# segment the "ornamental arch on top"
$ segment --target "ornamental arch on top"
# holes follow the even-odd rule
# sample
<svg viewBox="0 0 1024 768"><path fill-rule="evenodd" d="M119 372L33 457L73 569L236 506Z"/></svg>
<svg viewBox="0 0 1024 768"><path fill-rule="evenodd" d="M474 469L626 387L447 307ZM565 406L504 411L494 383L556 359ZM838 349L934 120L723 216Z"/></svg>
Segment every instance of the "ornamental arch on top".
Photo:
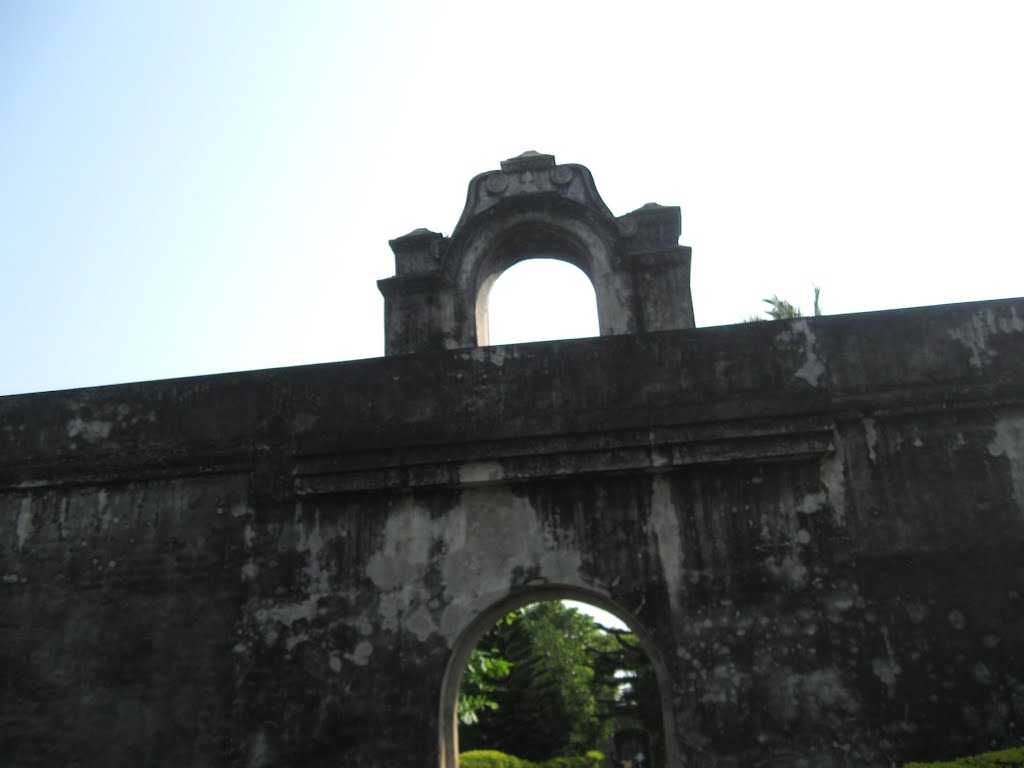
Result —
<svg viewBox="0 0 1024 768"><path fill-rule="evenodd" d="M534 258L557 258L577 266L587 275L595 291L600 335L617 335L694 327L690 282L691 248L679 245L681 209L651 203L619 217L614 216L600 197L588 168L577 164L557 164L553 155L528 152L502 162L499 170L485 172L471 179L463 212L450 237L422 228L389 242L396 260L396 274L377 283L385 299L385 346L387 355L482 346L488 343L487 309L490 289L501 274L516 263Z"/></svg>

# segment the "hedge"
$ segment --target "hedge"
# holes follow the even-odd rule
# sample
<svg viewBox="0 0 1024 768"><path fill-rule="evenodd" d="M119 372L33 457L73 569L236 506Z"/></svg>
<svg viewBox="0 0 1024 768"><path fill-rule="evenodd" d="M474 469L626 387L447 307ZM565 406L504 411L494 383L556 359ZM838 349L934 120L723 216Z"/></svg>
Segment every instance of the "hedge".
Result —
<svg viewBox="0 0 1024 768"><path fill-rule="evenodd" d="M903 768L985 768L993 766L1024 768L1024 747L986 753L974 756L956 759L952 761L927 763L916 762L906 764Z"/></svg>
<svg viewBox="0 0 1024 768"><path fill-rule="evenodd" d="M459 768L536 768L536 764L518 758L495 750L474 750L467 752L461 753L459 757Z"/></svg>
<svg viewBox="0 0 1024 768"><path fill-rule="evenodd" d="M590 751L584 755L571 757L558 757L550 759L540 764L540 768L601 768L604 762L604 757L603 753L596 751Z"/></svg>
<svg viewBox="0 0 1024 768"><path fill-rule="evenodd" d="M540 763L525 760L494 750L475 750L460 754L460 768L601 768L603 761L603 753L592 751L583 756L565 757L556 757ZM927 763L917 762L905 764L903 768L1024 768L1024 747L1016 748L956 759L952 761Z"/></svg>
<svg viewBox="0 0 1024 768"><path fill-rule="evenodd" d="M597 751L590 751L585 755L569 757L557 757L538 763L529 761L495 750L474 750L460 754L459 759L460 768L599 768L603 765L604 757L602 753Z"/></svg>

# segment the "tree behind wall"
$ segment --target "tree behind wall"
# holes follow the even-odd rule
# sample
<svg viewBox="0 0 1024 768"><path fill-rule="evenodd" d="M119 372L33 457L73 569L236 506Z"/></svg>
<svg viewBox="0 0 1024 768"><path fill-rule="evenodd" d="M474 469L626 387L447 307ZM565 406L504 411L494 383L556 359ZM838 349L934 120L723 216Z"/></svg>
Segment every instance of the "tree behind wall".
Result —
<svg viewBox="0 0 1024 768"><path fill-rule="evenodd" d="M462 725L459 744L463 750L485 748L496 749L528 759L540 761L557 755L576 755L595 748L603 748L613 725L600 707L599 700L614 695L614 691L601 691L608 681L596 679L590 650L604 642L603 632L592 619L555 601L536 604L512 614L510 619L499 623L482 640L479 647L508 660L511 666L509 675L495 684L492 696L498 708L479 710L476 723Z"/></svg>
<svg viewBox="0 0 1024 768"><path fill-rule="evenodd" d="M762 301L770 306L765 312L771 320L797 319L803 316L801 308L784 299L780 298L774 294ZM820 305L821 289L817 286L813 287L813 315L818 317L822 314ZM744 322L755 322L765 319L757 316L750 316Z"/></svg>

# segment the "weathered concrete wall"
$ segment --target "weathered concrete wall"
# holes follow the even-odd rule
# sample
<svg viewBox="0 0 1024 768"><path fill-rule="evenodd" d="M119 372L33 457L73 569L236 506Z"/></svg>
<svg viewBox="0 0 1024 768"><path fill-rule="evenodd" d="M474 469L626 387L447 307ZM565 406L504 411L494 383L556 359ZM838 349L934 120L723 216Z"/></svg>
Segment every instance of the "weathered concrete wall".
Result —
<svg viewBox="0 0 1024 768"><path fill-rule="evenodd" d="M453 352L0 398L0 756L11 766L439 766L442 695L451 658L463 650L479 617L511 600L573 593L615 606L645 635L666 682L676 761L690 766L875 766L1014 743L1024 727L1024 299Z"/></svg>

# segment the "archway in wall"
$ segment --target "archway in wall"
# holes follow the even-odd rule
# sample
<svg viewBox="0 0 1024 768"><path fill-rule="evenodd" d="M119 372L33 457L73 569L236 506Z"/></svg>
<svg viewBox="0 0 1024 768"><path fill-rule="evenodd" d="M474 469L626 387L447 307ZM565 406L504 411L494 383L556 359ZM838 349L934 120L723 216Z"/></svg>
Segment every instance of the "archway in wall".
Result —
<svg viewBox="0 0 1024 768"><path fill-rule="evenodd" d="M446 676L442 705L442 768L470 768L491 763L487 760L493 750L543 765L556 757L578 757L581 765L597 764L619 768L661 768L670 764L669 741L664 666L649 639L631 630L629 620L620 612L611 613L575 594L572 601L541 594L504 601L471 627L457 645ZM644 738L623 738L623 731L643 732Z"/></svg>
<svg viewBox="0 0 1024 768"><path fill-rule="evenodd" d="M566 261L552 258L531 258L514 264L481 288L478 303L478 338L491 345L586 337L600 335L595 290L588 276L578 267Z"/></svg>

